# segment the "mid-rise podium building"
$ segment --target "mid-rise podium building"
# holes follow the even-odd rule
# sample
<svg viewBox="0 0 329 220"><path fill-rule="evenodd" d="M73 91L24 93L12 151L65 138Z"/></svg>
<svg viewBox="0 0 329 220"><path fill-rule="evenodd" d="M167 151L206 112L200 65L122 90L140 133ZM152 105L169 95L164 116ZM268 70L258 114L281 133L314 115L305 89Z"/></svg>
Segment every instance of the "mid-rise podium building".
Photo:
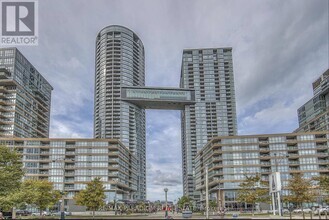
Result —
<svg viewBox="0 0 329 220"><path fill-rule="evenodd" d="M44 179L54 183L54 188L65 193L65 211L85 211L85 207L80 207L75 205L73 198L76 193L85 188L87 183L97 177L101 178L102 183L105 188L106 202L108 203L114 201L132 199L137 192L137 160L130 150L119 141L115 139L96 139L48 138L0 138L0 145L6 146L10 148L15 148L22 156L22 160L25 173L24 179Z"/></svg>
<svg viewBox="0 0 329 220"><path fill-rule="evenodd" d="M206 195L205 192L206 167L208 164L208 177L209 197L218 203L218 207L233 211L238 211L242 209L252 209L251 204L242 204L237 201L239 185L245 180L246 176L251 176L260 175L262 180L269 181L269 175L274 172L280 172L282 188L281 195L288 195L287 184L293 173L301 173L307 179L321 175L329 175L329 130L321 131L277 134L243 135L235 136L222 136L211 139L198 153L195 160L196 168L196 189L200 194L200 198L197 202L198 206L204 207ZM327 195L319 195L315 204L321 205ZM271 207L265 203L256 209L268 210Z"/></svg>

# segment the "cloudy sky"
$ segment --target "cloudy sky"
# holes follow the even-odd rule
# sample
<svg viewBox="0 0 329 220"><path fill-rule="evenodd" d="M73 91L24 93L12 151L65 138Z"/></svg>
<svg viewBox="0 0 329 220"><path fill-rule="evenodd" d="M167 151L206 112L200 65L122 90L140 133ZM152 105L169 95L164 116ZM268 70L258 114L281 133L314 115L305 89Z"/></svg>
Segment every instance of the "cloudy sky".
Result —
<svg viewBox="0 0 329 220"><path fill-rule="evenodd" d="M177 87L179 83L182 50L186 48L233 47L233 57L239 134L290 132L297 127L297 109L312 97L311 83L328 68L328 1L324 0L269 1L265 0L206 0L138 0L103 1L97 0L90 1L84 0L41 0L39 4L39 46L18 47L23 53L48 80L54 87L52 103L51 137L93 137L93 110L95 39L99 30L108 25L117 24L130 28L142 39L146 52L146 82L148 86L160 86ZM164 199L163 187L169 188L168 200L174 200L181 196L182 192L180 134L180 115L179 111L149 110L147 114L147 186L148 200Z"/></svg>

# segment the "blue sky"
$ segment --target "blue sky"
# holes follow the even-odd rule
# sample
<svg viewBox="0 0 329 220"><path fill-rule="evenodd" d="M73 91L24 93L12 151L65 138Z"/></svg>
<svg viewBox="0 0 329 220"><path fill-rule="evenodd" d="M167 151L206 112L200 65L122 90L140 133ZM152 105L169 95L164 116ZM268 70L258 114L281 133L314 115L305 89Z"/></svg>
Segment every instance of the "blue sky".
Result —
<svg viewBox="0 0 329 220"><path fill-rule="evenodd" d="M312 97L311 83L328 68L329 53L328 48L328 0L289 0L281 1L259 0L179 0L121 0L95 1L79 0L41 0L39 4L39 46L18 47L22 52L47 79L54 87L52 103L51 130L50 137L93 137L94 49L95 38L99 30L108 25L117 24L130 28L141 38L144 44L146 57L146 86L159 86L178 87L180 73L182 50L188 48L225 47L233 47L233 57L239 134L248 134L286 132L292 132L297 126L297 109ZM148 200L164 199L163 187L169 188L168 199L175 200L182 195L180 129L180 115L179 111L147 110L147 186Z"/></svg>

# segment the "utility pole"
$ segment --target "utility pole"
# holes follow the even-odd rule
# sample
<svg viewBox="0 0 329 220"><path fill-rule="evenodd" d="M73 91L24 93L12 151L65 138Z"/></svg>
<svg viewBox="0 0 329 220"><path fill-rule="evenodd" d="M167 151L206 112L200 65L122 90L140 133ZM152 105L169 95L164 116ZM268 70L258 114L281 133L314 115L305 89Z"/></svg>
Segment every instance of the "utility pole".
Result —
<svg viewBox="0 0 329 220"><path fill-rule="evenodd" d="M209 219L209 198L208 193L209 195L208 188L208 164L206 164L206 172L205 170L206 174L206 182L205 180L206 184L206 219Z"/></svg>

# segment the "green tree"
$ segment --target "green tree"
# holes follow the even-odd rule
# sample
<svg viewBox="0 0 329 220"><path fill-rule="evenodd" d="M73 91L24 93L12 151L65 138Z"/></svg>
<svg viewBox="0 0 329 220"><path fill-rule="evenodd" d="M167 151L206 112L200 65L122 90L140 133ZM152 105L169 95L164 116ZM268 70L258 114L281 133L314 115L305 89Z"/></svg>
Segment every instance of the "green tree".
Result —
<svg viewBox="0 0 329 220"><path fill-rule="evenodd" d="M137 204L136 208L138 209L138 212L143 213L145 212L146 206L145 202L141 201L140 200Z"/></svg>
<svg viewBox="0 0 329 220"><path fill-rule="evenodd" d="M189 197L185 196L183 196L180 198L179 199L177 203L179 208L183 210L184 209L185 209L188 204L190 210L192 207L192 201Z"/></svg>
<svg viewBox="0 0 329 220"><path fill-rule="evenodd" d="M252 215L254 215L254 208L256 203L265 202L269 201L269 192L268 183L265 181L261 180L261 176L257 174L256 176L245 176L245 181L243 182L239 185L240 189L238 191L238 196L237 201L243 203L252 204Z"/></svg>
<svg viewBox="0 0 329 220"><path fill-rule="evenodd" d="M327 203L329 203L329 176L327 175L321 175L319 176L313 177L313 180L316 181L316 189L314 190L317 190L317 196L322 197L324 197L324 201Z"/></svg>
<svg viewBox="0 0 329 220"><path fill-rule="evenodd" d="M0 146L0 209L8 211L18 202L18 198L15 194L20 188L22 178L24 174L22 167L21 156L16 150L5 146Z"/></svg>
<svg viewBox="0 0 329 220"><path fill-rule="evenodd" d="M60 199L61 195L60 191L56 190L54 190L53 185L54 184L48 181L49 180L28 179L23 182L21 192L18 193L20 199L28 204L37 206L38 207L40 211L40 216L42 212L44 209L54 206L56 202Z"/></svg>
<svg viewBox="0 0 329 220"><path fill-rule="evenodd" d="M304 202L311 202L315 199L315 195L314 191L312 187L312 180L303 178L302 174L298 173L297 173L293 175L293 177L288 180L288 185L286 189L289 190L289 195L288 195L284 197L284 201L296 204L296 205L302 209L303 214L303 218L304 218L303 205Z"/></svg>
<svg viewBox="0 0 329 220"><path fill-rule="evenodd" d="M217 206L217 204L215 200L210 200L209 202L209 206L210 210L215 211Z"/></svg>
<svg viewBox="0 0 329 220"><path fill-rule="evenodd" d="M93 219L95 216L95 211L100 209L101 207L105 206L105 202L104 201L106 197L105 194L105 188L102 183L99 177L98 177L87 183L87 185L86 189L82 190L78 193L76 194L75 199L77 204L79 205L86 206L88 210L93 211Z"/></svg>

